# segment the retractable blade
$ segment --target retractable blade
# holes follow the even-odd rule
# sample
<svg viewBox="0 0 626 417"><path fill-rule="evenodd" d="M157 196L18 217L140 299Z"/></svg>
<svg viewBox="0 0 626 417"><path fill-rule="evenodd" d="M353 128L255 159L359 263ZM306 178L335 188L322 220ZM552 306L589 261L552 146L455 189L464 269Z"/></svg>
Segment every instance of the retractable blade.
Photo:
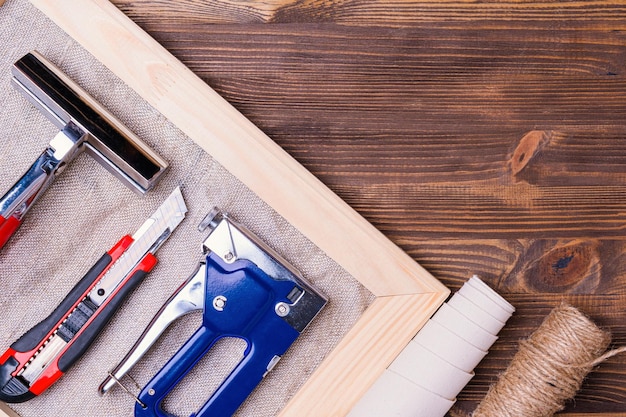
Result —
<svg viewBox="0 0 626 417"><path fill-rule="evenodd" d="M13 343L7 351L0 356L0 400L7 402L24 402L40 394L57 380L86 352L127 296L157 264L154 254L184 218L187 211L180 189L176 188L149 219L132 236L126 235L110 250L102 256L51 314Z"/></svg>

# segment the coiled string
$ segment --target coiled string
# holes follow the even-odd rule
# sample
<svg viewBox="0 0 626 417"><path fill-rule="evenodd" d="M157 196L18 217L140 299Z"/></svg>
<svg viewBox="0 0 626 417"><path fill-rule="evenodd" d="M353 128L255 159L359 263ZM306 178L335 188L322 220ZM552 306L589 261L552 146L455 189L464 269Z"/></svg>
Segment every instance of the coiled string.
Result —
<svg viewBox="0 0 626 417"><path fill-rule="evenodd" d="M522 342L510 365L490 389L485 397L473 413L471 417L548 417L564 408L566 400L572 398L580 388L584 378L593 368L605 360L626 350L626 346L606 352L610 339L610 334L600 329L588 318L576 308L565 303L554 309L544 320L540 327L526 340Z"/></svg>

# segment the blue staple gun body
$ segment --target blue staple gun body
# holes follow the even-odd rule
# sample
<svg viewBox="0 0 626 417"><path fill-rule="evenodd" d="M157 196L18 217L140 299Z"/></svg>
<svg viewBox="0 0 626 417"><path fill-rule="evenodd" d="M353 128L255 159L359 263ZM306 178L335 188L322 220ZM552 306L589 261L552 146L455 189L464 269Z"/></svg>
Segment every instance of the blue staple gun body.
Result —
<svg viewBox="0 0 626 417"><path fill-rule="evenodd" d="M173 417L162 409L163 400L183 378L214 345L221 337L236 337L244 339L247 345L243 358L194 416L199 417L231 416L325 305L327 299L303 279L298 271L249 231L218 210L214 210L205 220L211 232L203 244L204 257L198 268L162 307L137 342L118 366L100 386L100 394L105 393L136 364L169 325L183 315L199 309L203 310L202 325L139 393L135 410L135 417Z"/></svg>

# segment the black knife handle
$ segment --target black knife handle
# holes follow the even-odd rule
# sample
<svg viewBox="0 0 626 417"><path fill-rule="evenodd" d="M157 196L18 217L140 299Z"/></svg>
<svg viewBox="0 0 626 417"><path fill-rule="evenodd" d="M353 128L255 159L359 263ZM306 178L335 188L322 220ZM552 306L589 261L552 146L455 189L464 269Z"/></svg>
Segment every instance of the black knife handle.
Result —
<svg viewBox="0 0 626 417"><path fill-rule="evenodd" d="M97 310L93 319L81 332L78 336L72 339L72 343L63 353L59 358L58 363L59 370L65 373L87 350L97 338L97 337L122 304L125 299L138 285L150 270L137 269L113 297L102 307Z"/></svg>
<svg viewBox="0 0 626 417"><path fill-rule="evenodd" d="M105 253L73 288L64 299L48 317L37 324L11 345L11 348L19 352L26 352L35 349L50 333L71 310L113 260L110 254Z"/></svg>

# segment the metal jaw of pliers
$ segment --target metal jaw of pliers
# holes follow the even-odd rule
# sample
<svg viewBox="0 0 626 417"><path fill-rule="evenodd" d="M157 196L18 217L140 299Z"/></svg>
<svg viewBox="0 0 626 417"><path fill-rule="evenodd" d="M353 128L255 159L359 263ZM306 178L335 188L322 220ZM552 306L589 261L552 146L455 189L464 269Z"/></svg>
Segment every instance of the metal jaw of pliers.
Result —
<svg viewBox="0 0 626 417"><path fill-rule="evenodd" d="M299 272L247 229L218 210L214 210L202 223L212 230L203 243L203 258L196 270L165 303L121 363L114 369L100 386L100 394L105 393L133 368L171 323L187 313L203 309L202 325L141 391L136 398L135 416L171 416L162 410L161 404L165 398L182 379L221 337L240 337L248 343L243 358L195 416L231 416L257 385L274 366L289 347L326 304L326 298L302 278Z"/></svg>

